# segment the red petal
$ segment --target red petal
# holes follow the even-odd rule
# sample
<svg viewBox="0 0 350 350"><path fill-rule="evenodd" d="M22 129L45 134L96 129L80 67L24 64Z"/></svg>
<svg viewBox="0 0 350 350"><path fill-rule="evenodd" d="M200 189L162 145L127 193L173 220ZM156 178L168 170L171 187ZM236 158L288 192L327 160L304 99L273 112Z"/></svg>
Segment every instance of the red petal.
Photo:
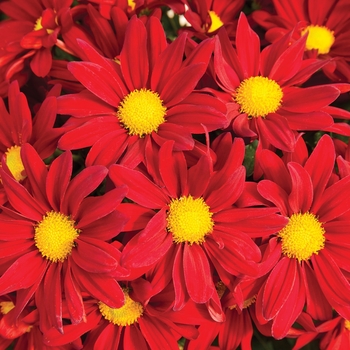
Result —
<svg viewBox="0 0 350 350"><path fill-rule="evenodd" d="M285 337L296 320L301 313L305 304L305 288L297 267L297 275L294 283L290 286L288 286L291 290L288 299L274 318L271 330L272 336L277 339L281 339ZM299 263L293 259L295 264Z"/></svg>
<svg viewBox="0 0 350 350"><path fill-rule="evenodd" d="M158 209L162 208L167 205L170 201L169 197L158 187L144 175L140 172L120 165L112 165L109 170L109 176L116 186L120 186L124 184L128 186L129 190L127 196L130 199L143 206L154 209Z"/></svg>
<svg viewBox="0 0 350 350"><path fill-rule="evenodd" d="M103 67L91 62L69 62L68 67L69 71L73 74L75 78L79 81L90 91L97 96L103 101L114 107L118 107L120 101L120 97L121 93L119 84L114 76L111 76L110 72Z"/></svg>
<svg viewBox="0 0 350 350"><path fill-rule="evenodd" d="M108 173L108 169L103 166L96 165L84 169L70 181L63 201L61 205L61 212L71 215L74 220L79 208L79 206L84 198L86 197L97 188L104 179Z"/></svg>
<svg viewBox="0 0 350 350"><path fill-rule="evenodd" d="M290 88L284 90L284 99L282 105L282 109L286 110L290 112L303 113L313 112L319 110L333 102L339 95L339 90L334 87L330 85L322 85L303 88Z"/></svg>
<svg viewBox="0 0 350 350"><path fill-rule="evenodd" d="M145 229L131 239L127 244L123 250L121 259L122 265L128 268L136 268L150 266L160 260L170 248L172 244L172 236L166 230L166 225L165 214L163 210L161 210L151 219Z"/></svg>
<svg viewBox="0 0 350 350"><path fill-rule="evenodd" d="M263 302L263 315L266 320L270 320L274 318L288 300L292 291L295 283L300 283L296 282L297 278L297 263L296 259L290 259L287 257L282 258L271 272L268 278L264 289ZM282 275L285 278L281 278Z"/></svg>
<svg viewBox="0 0 350 350"><path fill-rule="evenodd" d="M86 317L83 302L81 293L72 277L70 263L70 259L68 259L68 267L67 267L64 279L64 287L65 299L71 320L73 324L77 324L81 323L84 318Z"/></svg>
<svg viewBox="0 0 350 350"><path fill-rule="evenodd" d="M126 84L130 91L137 89L140 89L146 86L148 80L149 68L149 64L147 50L147 33L143 22L135 16L133 16L129 23L125 34L124 45L120 55L121 68Z"/></svg>
<svg viewBox="0 0 350 350"><path fill-rule="evenodd" d="M311 205L313 200L313 188L310 176L308 172L299 164L294 162L289 162L287 166L289 170L292 182L292 190L289 196L289 203L291 211L295 213L304 213L309 211Z"/></svg>
<svg viewBox="0 0 350 350"><path fill-rule="evenodd" d="M73 161L71 152L69 151L63 153L53 161L48 172L46 182L46 191L48 200L50 204L55 211L59 211L64 196L72 174L72 165ZM56 186L58 182L61 186Z"/></svg>
<svg viewBox="0 0 350 350"><path fill-rule="evenodd" d="M3 169L0 169L1 175L1 179L3 183L7 196L9 202L10 202L14 209L24 216L32 220L37 222L41 220L45 211L45 207L43 208L30 194L25 187L24 187L17 181L12 177L6 173Z"/></svg>
<svg viewBox="0 0 350 350"><path fill-rule="evenodd" d="M202 248L198 244L194 244L189 246L186 242L184 246L183 262L184 276L187 289L189 295L194 302L199 303L204 303L208 301L215 291L213 280L211 274L209 262L207 257Z"/></svg>
<svg viewBox="0 0 350 350"><path fill-rule="evenodd" d="M237 28L236 40L237 54L241 64L244 74L245 78L259 75L260 44L260 41L258 36L250 27L246 17L242 12L239 18Z"/></svg>
<svg viewBox="0 0 350 350"><path fill-rule="evenodd" d="M41 257L39 252L36 250L28 253L22 256L15 261L3 274L0 279L0 291L1 295L3 295L21 289L29 288L39 280L37 279L41 279L45 270L47 266L47 261Z"/></svg>

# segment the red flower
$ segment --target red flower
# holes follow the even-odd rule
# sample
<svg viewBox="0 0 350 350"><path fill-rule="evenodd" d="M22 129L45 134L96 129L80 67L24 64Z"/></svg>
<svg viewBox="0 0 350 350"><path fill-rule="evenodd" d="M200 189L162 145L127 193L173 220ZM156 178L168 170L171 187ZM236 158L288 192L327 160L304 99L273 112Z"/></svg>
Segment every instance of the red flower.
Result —
<svg viewBox="0 0 350 350"><path fill-rule="evenodd" d="M84 344L84 349L89 350L100 348L108 350L121 349L138 349L142 350L155 349L167 349L178 350L178 340L183 336L189 339L195 338L198 334L195 327L178 321L180 318L186 320L187 316L192 316L185 309L180 312L171 311L171 307L167 309L164 307L173 304L173 294L166 291L155 296L151 294L152 286L149 282L143 279L138 279L128 283L123 288L123 292L125 296L125 303L122 307L116 308L110 307L99 300L89 299L84 302L87 313L87 322L91 325ZM62 344L62 335L55 330L49 330L45 335L45 344L55 346ZM71 326L72 335L74 326Z"/></svg>
<svg viewBox="0 0 350 350"><path fill-rule="evenodd" d="M13 81L9 87L8 100L8 110L6 109L4 101L0 98L0 159L4 159L3 160L13 176L17 181L21 181L25 180L26 176L23 164L20 155L20 151L23 144L30 143L36 150L41 158L44 159L52 155L56 148L58 138L64 131L54 127L56 116L56 95L60 92L58 87L52 89L42 104L33 119L30 111L26 97L19 89L17 81ZM4 192L2 184L0 184L0 204L6 203L6 196Z"/></svg>
<svg viewBox="0 0 350 350"><path fill-rule="evenodd" d="M7 71L6 80L10 80L14 74L21 71L24 67L25 63L29 60L32 71L38 76L45 77L51 68L52 60L51 48L55 45L59 44L58 36L61 32L61 27L62 23L74 25L69 15L69 11L72 0L64 0L60 1L50 0L44 2L37 0L31 0L24 2L17 0L9 0L1 3L0 8L10 19L0 22L0 46L2 49L0 56L0 65L2 66L10 61L11 64Z"/></svg>
<svg viewBox="0 0 350 350"><path fill-rule="evenodd" d="M86 165L98 164L109 165L119 160L131 166L135 166L144 159L145 146L149 139L159 146L168 140L175 140L175 150L188 150L194 147L194 141L190 133L204 133L203 123L209 131L227 126L224 105L214 97L193 90L205 71L212 51L212 41L206 41L201 45L183 62L183 57L186 40L186 35L181 36L171 44L167 45L162 26L158 20L151 17L147 26L134 16L129 22L119 64L101 56L86 43L79 42L91 62L70 62L69 69L73 74L87 89L78 94L66 95L58 98L58 113L72 115L66 126L74 128L59 139L59 148L66 150L92 146L86 158Z"/></svg>
<svg viewBox="0 0 350 350"><path fill-rule="evenodd" d="M346 0L322 0L317 2L317 5L311 0L302 1L293 3L287 0L274 0L273 14L263 10L254 11L252 14L253 19L267 31L265 37L270 42L275 42L298 25L298 29L294 33L294 38L297 39L308 32L308 37L306 43L305 56L309 58L318 58L324 60L332 59L328 64L323 67L323 71L328 77L334 81L339 81L348 82L350 79L350 55L349 51L350 47L350 20L347 14L350 10L350 3Z"/></svg>
<svg viewBox="0 0 350 350"><path fill-rule="evenodd" d="M305 88L298 87L327 62L314 59L303 60L306 36L301 38L292 44L290 35L285 36L279 41L267 47L260 54L260 41L256 33L249 27L246 17L242 14L239 19L237 30L236 45L236 51L232 46L223 30L219 31L217 38L214 55L214 64L218 84L226 93L217 93L218 96L226 100L229 118L232 122L232 129L236 135L254 139L258 138L263 148L267 148L271 145L277 148L288 152L293 151L298 137L295 131L310 130L332 131L346 135L350 135L350 128L348 124L335 124L332 117L350 119L350 113L344 110L329 106L341 93L349 90L350 86L346 84L336 84L322 85Z"/></svg>
<svg viewBox="0 0 350 350"><path fill-rule="evenodd" d="M101 182L107 174L107 169L101 166L90 167L83 170L70 181L72 170L72 157L69 151L55 159L48 170L46 166L35 151L28 143L21 148L21 156L28 179L30 190L26 189L2 168L1 177L9 202L0 215L1 239L1 250L0 269L2 273L0 280L0 296L17 290L17 302L12 316L14 322L33 295L40 314L40 326L42 331L53 326L62 332L62 292L64 292L71 321L76 324L85 319L85 311L83 306L81 292L85 292L101 300L112 307L120 307L124 301L122 290L115 278L129 273L119 266L120 254L117 246L106 242L118 235L125 222L125 217L115 210L125 195L124 188L114 189L107 194L97 197L87 197Z"/></svg>
<svg viewBox="0 0 350 350"><path fill-rule="evenodd" d="M346 277L350 269L349 259L350 245L348 234L350 207L348 199L350 192L350 175L336 182L332 176L335 158L334 146L329 136L323 136L304 165L294 162L284 163L277 155L267 150L262 151L260 162L265 179L258 183L258 190L261 195L279 208L282 215L290 219L288 223L276 236L270 239L270 254L280 258L268 276L266 282L259 292L256 304L258 320L262 323L272 320L272 335L279 339L284 337L305 306L308 313L315 319L326 320L331 317L332 308L345 318L350 319L350 285Z"/></svg>
<svg viewBox="0 0 350 350"><path fill-rule="evenodd" d="M244 6L244 0L233 1L227 0L194 0L188 2L189 7L185 13L185 19L193 26L188 28L184 27L180 31L186 31L191 35L203 40L210 36L217 34L218 28L225 27L231 40L234 40L235 34L236 33L237 19L239 13Z"/></svg>
<svg viewBox="0 0 350 350"><path fill-rule="evenodd" d="M245 185L245 168L241 165L244 154L244 145L242 139L237 139L232 143L230 135L226 134L223 143L227 146L220 156L225 154L226 164L218 171L213 172L210 156L204 156L193 166L188 169L183 154L172 152L172 142L164 143L159 152L159 157L145 156L151 161L148 165L149 174L153 177L153 182L139 171L130 169L121 165L111 165L110 170L110 177L117 186L122 183L128 186L128 198L137 204L130 204L129 213L132 218L125 230L142 230L130 239L123 250L121 262L127 269L134 270L129 278L136 277L152 268L151 277L157 281L157 290L162 290L172 279L175 290L175 300L174 309L180 310L189 298L198 303L207 303L214 319L220 318L221 310L215 309L218 304L213 278L213 267L221 279L228 286L232 284L232 276L253 275L257 274L258 268L257 264L261 258L259 249L249 236L254 237L263 233L269 236L277 227L282 228L286 222L285 218L275 214L275 208L238 208L233 206L243 192Z"/></svg>

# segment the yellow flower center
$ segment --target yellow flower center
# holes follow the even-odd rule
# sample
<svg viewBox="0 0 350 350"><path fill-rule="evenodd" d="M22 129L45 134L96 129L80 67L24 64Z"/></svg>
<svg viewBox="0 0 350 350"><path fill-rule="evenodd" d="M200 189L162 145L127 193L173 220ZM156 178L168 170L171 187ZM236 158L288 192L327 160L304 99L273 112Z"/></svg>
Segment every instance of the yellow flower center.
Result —
<svg viewBox="0 0 350 350"><path fill-rule="evenodd" d="M345 330L346 328L349 332L350 330L350 321L349 320L345 320L344 324Z"/></svg>
<svg viewBox="0 0 350 350"><path fill-rule="evenodd" d="M306 43L306 50L317 49L319 54L327 54L329 51L335 40L334 31L329 30L327 27L323 26L314 25L310 25L304 29L301 33L301 36L308 32L308 37Z"/></svg>
<svg viewBox="0 0 350 350"><path fill-rule="evenodd" d="M11 301L2 301L4 302L0 302L0 309L1 313L5 315L12 310L15 306L13 302Z"/></svg>
<svg viewBox="0 0 350 350"><path fill-rule="evenodd" d="M122 326L129 326L133 324L138 321L138 320L142 315L144 310L142 304L131 299L128 292L128 289L123 289L125 297L125 303L122 307L118 308L112 308L101 302L98 303L99 309L104 318L115 325Z"/></svg>
<svg viewBox="0 0 350 350"><path fill-rule="evenodd" d="M134 1L132 0L128 0L128 5L131 9L133 11L134 10L136 5Z"/></svg>
<svg viewBox="0 0 350 350"><path fill-rule="evenodd" d="M278 234L281 239L283 253L290 258L296 258L299 262L303 260L307 260L314 254L318 254L319 251L324 248L325 242L324 229L321 222L316 217L314 214L307 212L303 214L302 213L294 214L290 217L289 222Z"/></svg>
<svg viewBox="0 0 350 350"><path fill-rule="evenodd" d="M42 17L39 17L36 21L34 28L34 31L37 31L43 28L42 23ZM54 30L50 29L46 29L47 33L50 34L54 32Z"/></svg>
<svg viewBox="0 0 350 350"><path fill-rule="evenodd" d="M167 230L172 233L174 243L180 243L187 242L191 244L195 243L200 244L205 241L205 236L209 234L213 231L214 222L212 219L212 214L210 211L210 207L206 204L202 198L194 199L191 195L181 197L178 199L173 199L170 204L167 219Z"/></svg>
<svg viewBox="0 0 350 350"><path fill-rule="evenodd" d="M254 295L253 297L246 299L243 303L243 309L248 307L256 302L256 299L257 295ZM236 308L238 306L235 304L233 305L228 308L232 310Z"/></svg>
<svg viewBox="0 0 350 350"><path fill-rule="evenodd" d="M62 261L71 253L75 240L79 235L80 231L74 227L75 222L65 215L59 212L52 211L46 213L42 220L34 227L35 231L34 239L36 246L42 255L44 257L53 262Z"/></svg>
<svg viewBox="0 0 350 350"><path fill-rule="evenodd" d="M270 113L273 113L277 111L281 105L283 95L283 91L277 82L266 77L256 76L243 80L236 90L234 97L235 101L240 105L240 112L245 113L250 117L256 118L261 116L263 117Z"/></svg>
<svg viewBox="0 0 350 350"><path fill-rule="evenodd" d="M124 128L128 130L129 135L137 135L142 138L145 135L150 134L154 131L157 132L159 126L165 122L166 109L163 105L163 103L158 94L150 90L144 89L136 89L128 94L121 102L118 108L117 116Z"/></svg>
<svg viewBox="0 0 350 350"><path fill-rule="evenodd" d="M213 11L209 11L209 15L211 20L211 24L207 32L210 33L214 32L215 31L224 25L224 24L221 20L219 16Z"/></svg>
<svg viewBox="0 0 350 350"><path fill-rule="evenodd" d="M13 176L17 181L21 181L25 179L26 177L24 170L24 166L22 162L21 155L20 156L21 147L16 145L7 149L5 153L6 157L6 164Z"/></svg>

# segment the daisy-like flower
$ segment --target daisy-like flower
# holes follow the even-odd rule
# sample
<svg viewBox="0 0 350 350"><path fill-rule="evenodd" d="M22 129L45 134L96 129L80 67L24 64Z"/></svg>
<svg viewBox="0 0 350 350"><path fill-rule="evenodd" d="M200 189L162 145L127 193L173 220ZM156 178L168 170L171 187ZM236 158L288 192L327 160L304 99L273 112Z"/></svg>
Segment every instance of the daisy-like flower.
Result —
<svg viewBox="0 0 350 350"><path fill-rule="evenodd" d="M66 125L73 129L62 136L58 145L62 150L77 149L92 146L86 158L86 165L99 164L108 166L118 161L134 166L144 159L145 145L149 139L155 144L161 145L168 140L175 140L175 150L191 150L195 144L191 133L202 134L204 130L202 124L210 131L227 126L225 106L217 99L205 93L194 92L194 88L206 70L213 48L211 40L199 45L184 62L183 58L187 35L182 35L168 46L160 21L153 17L149 18L147 27L135 16L130 21L127 29L123 48L120 55L120 64L103 57L84 42L79 43L91 62L72 62L67 66L73 74L87 89L78 94L65 95L58 98L58 113L72 115Z"/></svg>
<svg viewBox="0 0 350 350"><path fill-rule="evenodd" d="M129 274L119 265L120 253L117 246L107 242L119 234L125 223L125 216L116 210L125 194L125 188L117 188L104 195L96 197L86 197L99 186L107 174L107 169L102 166L95 166L84 169L71 180L72 168L72 156L70 152L64 153L54 160L48 169L30 144L24 144L21 149L21 156L29 185L28 190L11 176L4 167L0 170L2 182L8 199L9 204L2 207L0 218L0 233L1 249L0 268L2 273L0 280L0 296L12 292L17 292L17 302L12 316L14 322L33 295L40 314L40 326L42 330L52 327L62 331L62 293L64 293L71 321L76 324L84 320L85 312L82 301L81 292L85 292L94 297L98 298L111 307L121 307L124 302L124 295L121 288L115 278Z"/></svg>
<svg viewBox="0 0 350 350"><path fill-rule="evenodd" d="M65 48L64 44L58 37L59 33L65 35L61 30L62 24L68 25L73 25L69 12L73 0L65 0L59 1L49 0L44 2L39 0L31 0L24 2L17 0L1 1L0 9L10 18L0 23L0 46L2 50L0 52L0 65L2 66L11 61L11 65L7 68L6 80L10 80L15 73L20 72L29 60L31 69L38 77L45 77L51 68L52 60L51 48L56 45ZM68 26L65 30L69 30Z"/></svg>
<svg viewBox="0 0 350 350"><path fill-rule="evenodd" d="M257 35L250 27L244 14L241 14L238 24L235 50L224 31L219 31L216 42L214 57L214 64L218 84L224 90L226 94L219 93L218 96L226 100L228 117L232 122L232 129L236 135L254 139L258 138L263 148L273 146L284 151L293 151L298 137L296 131L317 130L330 131L350 135L350 127L346 124L334 124L333 117L346 119L350 119L350 113L339 108L329 106L341 93L349 90L350 84L333 84L315 86L304 88L298 86L305 81L327 62L314 59L303 60L306 36L291 44L291 34L285 36L279 41L267 47L260 54L260 41Z"/></svg>
<svg viewBox="0 0 350 350"><path fill-rule="evenodd" d="M188 3L189 7L186 11L184 15L186 19L192 27L184 28L179 31L186 31L193 36L203 40L209 36L217 34L218 28L225 27L231 40L234 40L237 23L237 18L244 5L244 0L233 1L227 0L195 0Z"/></svg>
<svg viewBox="0 0 350 350"><path fill-rule="evenodd" d="M350 319L350 285L347 277L350 270L349 258L350 246L348 234L350 207L348 199L350 192L350 175L336 181L333 176L335 157L333 142L329 136L325 135L320 140L304 166L296 162L285 163L275 154L268 150L262 150L260 162L265 179L259 182L257 188L260 194L279 208L282 215L288 218L288 224L274 236L270 238L271 255L281 257L268 275L266 281L257 296L256 306L258 319L262 323L272 320L272 335L279 339L284 337L305 306L307 311L315 320L327 320L332 317L332 307L345 319Z"/></svg>
<svg viewBox="0 0 350 350"><path fill-rule="evenodd" d="M294 33L294 38L297 39L308 33L305 50L305 56L311 58L318 58L324 60L332 59L328 64L323 67L323 70L328 77L334 81L339 81L348 82L350 79L350 21L348 14L350 10L350 3L346 0L322 0L318 2L316 7L312 0L308 0L292 3L287 0L273 0L273 8L271 13L264 10L257 10L252 13L252 18L261 26L267 30L265 37L270 42L274 42L298 25L298 29Z"/></svg>
<svg viewBox="0 0 350 350"><path fill-rule="evenodd" d="M233 206L244 190L245 182L245 168L241 165L244 157L244 142L238 137L233 143L228 132L223 142L227 146L218 158L225 157L225 165L218 171L213 172L210 156L204 156L193 166L188 169L182 152L173 153L171 140L162 146L158 157L146 157L153 163L148 165L149 173L153 178L153 182L141 172L121 165L111 165L109 177L118 186L122 183L128 186L128 198L134 202L129 210L133 225L128 225L128 230L140 231L127 242L122 253L121 264L126 268L134 271L137 276L153 268L152 273L159 282L158 286L160 290L172 281L175 289L175 310L181 309L189 298L198 303L216 302L213 298L216 293L213 277L213 267L219 276L229 286L233 276L256 275L258 270L257 264L261 258L260 250L251 238L263 233L268 236L278 227L282 228L287 220L276 213L275 208L238 208ZM207 307L212 311L213 303Z"/></svg>
<svg viewBox="0 0 350 350"><path fill-rule="evenodd" d="M250 313L255 311L251 306L255 303L256 295L254 292L254 284L250 281L245 284L242 295L244 301L241 309L238 307L233 294L228 292L228 290L220 280L216 285L216 286L225 314L225 321L220 323L212 320L207 320L203 318L203 320L198 328L199 336L194 340L189 341L186 349L190 350L201 349L208 349L215 339L218 338L219 348L222 349L236 349L241 345L241 349L251 349L251 343L253 335L253 327Z"/></svg>
<svg viewBox="0 0 350 350"><path fill-rule="evenodd" d="M125 303L122 307L116 308L110 307L99 300L93 299L89 299L84 302L87 314L87 322L92 325L84 342L84 349L89 350L102 348L106 350L123 349L135 349L146 350L150 349L161 350L166 349L179 350L178 340L183 336L189 339L193 339L197 337L198 333L194 325L183 324L177 320L182 319L186 320L187 314L187 310L183 310L175 312L169 308L166 310L164 306L173 304L173 293L163 292L154 296L151 295L152 285L147 280L141 279L137 279L124 285L123 290L125 297ZM62 336L55 330L49 330L45 335L45 344L49 344L55 346L62 344L61 340Z"/></svg>
<svg viewBox="0 0 350 350"><path fill-rule="evenodd" d="M41 158L44 159L52 155L56 148L57 142L63 131L58 128L54 128L54 124L56 119L56 107L57 109L56 96L60 94L60 89L57 87L51 90L33 118L26 97L19 89L18 82L14 81L9 85L8 100L8 111L2 98L0 98L0 157L10 171L12 175L17 181L21 181L25 180L26 176L23 164L20 155L20 151L23 144L30 143L36 150ZM1 182L0 187L0 204L6 203L6 196Z"/></svg>

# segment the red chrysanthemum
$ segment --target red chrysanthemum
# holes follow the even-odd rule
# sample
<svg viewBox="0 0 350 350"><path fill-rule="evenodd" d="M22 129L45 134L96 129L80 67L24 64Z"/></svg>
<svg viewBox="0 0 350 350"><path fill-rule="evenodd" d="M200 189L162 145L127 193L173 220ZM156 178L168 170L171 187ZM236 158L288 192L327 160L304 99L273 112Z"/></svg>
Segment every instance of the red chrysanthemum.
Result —
<svg viewBox="0 0 350 350"><path fill-rule="evenodd" d="M210 131L227 126L225 106L215 98L207 94L193 91L199 80L205 72L212 52L212 41L206 41L201 45L183 62L183 58L187 35L182 35L168 46L160 21L151 16L146 27L136 16L129 21L123 48L120 55L120 64L109 59L104 58L83 41L79 43L91 62L70 62L68 68L73 74L87 89L78 94L66 95L58 98L58 113L72 115L67 124L72 130L63 135L59 142L59 148L66 150L92 146L86 158L86 165L98 164L109 165L119 160L133 167L144 159L145 145L150 138L158 146L169 140L175 140L175 150L188 150L193 148L195 143L191 133L199 134L204 132L203 125Z"/></svg>
<svg viewBox="0 0 350 350"><path fill-rule="evenodd" d="M346 319L350 319L350 284L347 278L350 268L349 259L350 245L348 231L350 216L350 204L348 200L350 193L350 175L338 180L333 175L335 156L334 146L330 137L325 135L320 140L304 166L296 162L285 163L273 152L264 149L260 156L260 163L263 170L265 179L259 182L257 188L260 194L279 208L282 215L288 218L288 224L273 237L269 241L270 254L278 258L278 261L267 277L266 281L258 294L256 305L258 319L262 323L272 320L272 335L277 338L284 337L305 306L308 313L315 319L326 320L331 317L333 308Z"/></svg>
<svg viewBox="0 0 350 350"><path fill-rule="evenodd" d="M175 300L174 309L180 310L189 298L198 303L209 303L208 308L212 313L213 318L217 319L221 313L220 307L214 311L219 302L213 299L217 295L213 280L213 267L226 286L232 286L232 276L253 275L257 274L258 268L257 264L261 259L260 251L251 238L263 233L269 236L277 227L282 228L287 220L276 213L275 208L240 208L233 206L245 189L245 168L241 165L244 157L244 142L238 138L232 143L230 134L226 134L222 142L226 146L219 155L225 157L226 163L217 171L213 171L211 158L207 156L201 157L198 163L188 169L182 152L172 152L173 143L169 141L160 148L159 157L155 157L149 147L148 167L149 173L153 178L153 182L140 171L131 169L121 165L111 165L109 177L118 186L123 183L128 186L128 198L135 202L129 204L129 213L132 218L126 229L135 231L145 228L129 239L122 252L121 264L126 268L131 270L131 278L151 269L152 279L157 281L156 289L161 290L172 280L175 288Z"/></svg>
<svg viewBox="0 0 350 350"><path fill-rule="evenodd" d="M104 166L95 166L84 169L71 180L72 168L72 156L70 152L66 152L54 160L48 169L35 151L28 143L21 148L21 156L29 185L28 190L13 178L3 167L0 171L3 184L9 204L3 207L0 216L1 239L0 278L0 296L12 292L17 292L17 302L12 316L14 322L24 307L33 296L40 315L40 326L42 331L51 327L62 331L62 293L64 293L71 321L76 324L84 320L85 314L81 292L85 292L113 307L120 307L124 301L124 296L121 288L115 278L129 274L119 264L120 254L117 245L106 242L118 235L125 223L125 216L116 210L125 194L124 188L115 189L104 195L95 197L87 197L104 179L108 171Z"/></svg>
<svg viewBox="0 0 350 350"><path fill-rule="evenodd" d="M348 15L350 11L350 3L346 0L322 0L318 1L310 0L295 2L291 2L287 0L272 0L273 8L271 13L263 10L257 10L252 13L252 18L261 26L267 30L265 37L270 42L274 42L298 25L298 29L294 33L294 38L297 39L308 32L308 37L306 43L305 56L309 58L318 58L324 60L332 59L328 64L323 67L323 70L328 77L334 81L350 82L350 19Z"/></svg>
<svg viewBox="0 0 350 350"><path fill-rule="evenodd" d="M350 119L350 113L342 109L329 106L341 93L350 90L350 84L337 84L321 85L304 88L299 86L327 62L314 59L303 60L306 37L301 38L295 42L291 42L291 34L285 36L279 41L267 47L260 53L260 41L256 33L251 29L245 16L241 14L237 28L236 49L233 48L224 31L220 30L217 37L214 55L214 65L218 84L226 93L213 92L226 101L228 112L228 117L232 122L232 129L237 136L255 139L258 138L263 148L267 148L271 145L285 151L293 151L298 137L296 131L319 130L335 132L350 136L350 128L348 124L334 123L333 117Z"/></svg>
<svg viewBox="0 0 350 350"><path fill-rule="evenodd" d="M123 292L125 296L125 304L119 308L113 308L108 306L104 303L97 299L88 299L84 301L85 307L87 314L86 320L90 325L89 331L83 345L85 350L100 349L108 350L123 349L135 349L144 350L153 349L162 350L167 349L178 350L178 340L183 336L189 339L193 339L197 337L198 333L194 325L190 325L186 322L182 324L181 319L186 320L187 316L191 318L186 309L176 312L170 309L174 300L173 293L170 289L156 295L152 294L152 284L146 280L142 279L137 279L133 281L125 283L123 288ZM53 346L64 344L61 334L55 330L49 330L45 335L45 344ZM72 335L74 331L72 326Z"/></svg>
<svg viewBox="0 0 350 350"><path fill-rule="evenodd" d="M62 135L63 130L54 127L56 116L56 107L57 109L56 96L60 91L59 87L52 89L42 104L33 118L25 95L19 89L18 82L14 80L9 87L8 98L8 111L4 102L0 97L0 159L3 159L14 178L18 181L24 180L26 176L20 155L20 151L23 144L30 143L36 150L41 158L44 159L52 155L55 151L58 139ZM2 184L0 184L0 205L6 201L6 196L4 192Z"/></svg>
<svg viewBox="0 0 350 350"><path fill-rule="evenodd" d="M2 66L10 62L6 75L6 80L12 80L13 75L21 71L29 60L31 69L37 76L45 77L51 68L52 60L51 48L55 45L64 46L58 37L61 32L62 25L74 25L69 13L72 0L60 0L62 1L50 0L43 1L35 0L29 0L24 2L19 0L8 0L0 3L0 9L10 18L0 23L0 45L1 49L0 54L0 65Z"/></svg>
<svg viewBox="0 0 350 350"><path fill-rule="evenodd" d="M184 27L180 31L186 31L191 35L203 40L210 36L217 34L218 28L225 27L231 40L234 40L236 30L238 14L244 6L244 0L233 1L229 0L195 0L188 3L189 7L186 11L184 15L186 19L191 25L193 27Z"/></svg>

